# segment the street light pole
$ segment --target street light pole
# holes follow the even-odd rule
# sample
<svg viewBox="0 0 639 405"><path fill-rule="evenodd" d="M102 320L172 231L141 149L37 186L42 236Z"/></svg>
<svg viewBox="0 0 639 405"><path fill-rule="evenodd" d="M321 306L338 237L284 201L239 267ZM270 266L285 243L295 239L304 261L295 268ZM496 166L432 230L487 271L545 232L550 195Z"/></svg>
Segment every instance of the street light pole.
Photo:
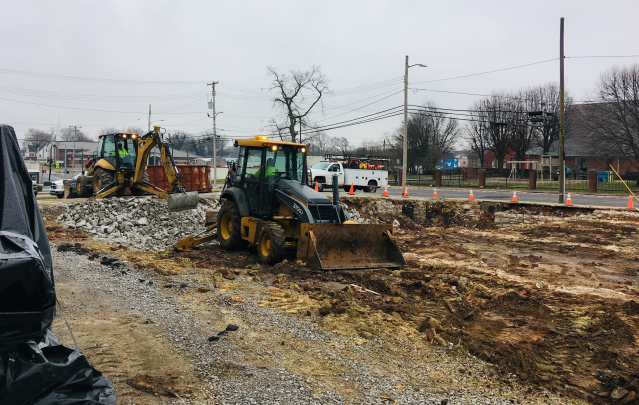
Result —
<svg viewBox="0 0 639 405"><path fill-rule="evenodd" d="M404 120L403 143L402 182L402 188L405 190L407 182L407 100L408 78L408 68L415 66L426 67L426 65L420 64L409 65L408 62L409 58L406 54L405 63L404 92Z"/></svg>

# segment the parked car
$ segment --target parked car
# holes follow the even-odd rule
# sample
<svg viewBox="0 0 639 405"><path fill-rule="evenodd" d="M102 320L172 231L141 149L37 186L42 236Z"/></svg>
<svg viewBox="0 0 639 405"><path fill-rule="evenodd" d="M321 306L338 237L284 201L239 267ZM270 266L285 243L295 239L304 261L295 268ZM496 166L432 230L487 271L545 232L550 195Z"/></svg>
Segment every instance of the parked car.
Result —
<svg viewBox="0 0 639 405"><path fill-rule="evenodd" d="M69 179L62 179L51 183L50 188L50 194L53 195L57 196L59 198L63 198L64 194L64 181L71 182L71 184L74 184L77 179L81 174L78 174Z"/></svg>

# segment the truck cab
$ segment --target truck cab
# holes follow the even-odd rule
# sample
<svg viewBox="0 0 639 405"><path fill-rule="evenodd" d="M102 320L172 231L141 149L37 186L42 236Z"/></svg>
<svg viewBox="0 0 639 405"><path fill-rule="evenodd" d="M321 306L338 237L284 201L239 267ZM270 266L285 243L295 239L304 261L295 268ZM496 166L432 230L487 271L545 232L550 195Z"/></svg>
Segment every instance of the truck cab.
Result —
<svg viewBox="0 0 639 405"><path fill-rule="evenodd" d="M330 162L324 161L316 164L310 170L311 185L314 186L316 182L318 186L318 191L323 191L326 186L330 187L332 183L332 179L334 175L338 175L338 184L343 186L345 172L341 162Z"/></svg>

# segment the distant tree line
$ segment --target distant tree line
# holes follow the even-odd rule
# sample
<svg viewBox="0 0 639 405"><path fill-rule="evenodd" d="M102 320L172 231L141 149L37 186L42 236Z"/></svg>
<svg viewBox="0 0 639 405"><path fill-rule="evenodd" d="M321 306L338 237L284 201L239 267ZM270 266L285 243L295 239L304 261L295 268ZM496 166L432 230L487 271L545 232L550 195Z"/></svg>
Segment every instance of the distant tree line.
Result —
<svg viewBox="0 0 639 405"><path fill-rule="evenodd" d="M555 82L510 92L497 92L476 101L465 111L451 111L438 108L432 101L419 106L411 106L407 121L408 145L407 167L410 174L433 169L456 148L464 143L482 168L487 152L493 152L498 168L503 168L507 156L512 153L516 160L523 161L533 149L546 154L555 146L559 138L559 87ZM328 80L317 66L312 66L306 71L292 71L283 74L273 67L269 67L273 105L279 115L267 124L273 136L283 140L297 141L308 131L302 141L311 145L308 153L315 155L356 153L389 156L393 163L391 167L400 165L403 150L404 125L385 135L380 141L366 141L356 148L344 137L332 137L308 119L312 110L322 106L322 97L329 93ZM607 162L620 158L632 158L639 162L639 64L630 66L614 67L603 73L596 85L596 95L592 103L585 108L580 103L581 121L587 123L585 130L580 126L578 132L586 137L580 141L589 145L592 154ZM173 148L205 157L213 156L213 134L207 133L194 135L181 129L166 134ZM82 142L92 140L81 130L68 127L55 134L54 129L44 131L30 128L25 135L25 144L39 144L53 140ZM574 105L571 97L566 95L565 135L567 139L577 131L571 131L573 114L568 113ZM229 139L218 135L216 152L220 156L233 154ZM102 128L101 134L120 132L119 128ZM128 127L123 132L145 133L138 127Z"/></svg>

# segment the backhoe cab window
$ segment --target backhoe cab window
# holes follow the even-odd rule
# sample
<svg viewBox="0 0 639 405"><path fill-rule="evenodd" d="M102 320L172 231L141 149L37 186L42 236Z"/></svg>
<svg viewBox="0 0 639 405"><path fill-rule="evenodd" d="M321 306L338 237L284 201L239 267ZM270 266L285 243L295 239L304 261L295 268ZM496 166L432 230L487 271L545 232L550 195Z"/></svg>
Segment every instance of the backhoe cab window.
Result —
<svg viewBox="0 0 639 405"><path fill-rule="evenodd" d="M290 146L280 146L275 151L270 148L265 150L264 170L261 170L262 162L262 154L265 148L249 148L246 153L241 153L241 157L246 156L245 173L244 178L248 181L258 182L260 176L264 176L267 182L272 183L276 182L280 178L295 180L303 180L303 170L304 154L299 150Z"/></svg>
<svg viewBox="0 0 639 405"><path fill-rule="evenodd" d="M116 150L116 154L120 160L123 167L133 168L135 164L136 156L136 152L135 141L130 138L118 138L117 141L118 142Z"/></svg>
<svg viewBox="0 0 639 405"><path fill-rule="evenodd" d="M248 152L246 156L245 175L246 180L255 182L259 181L258 172L261 166L262 153L262 149L248 149Z"/></svg>
<svg viewBox="0 0 639 405"><path fill-rule="evenodd" d="M136 158L136 149L135 140L130 138L125 138L115 135L108 135L100 138L98 149L98 151L103 144L103 157L115 167L134 167Z"/></svg>
<svg viewBox="0 0 639 405"><path fill-rule="evenodd" d="M303 163L304 155L301 151L291 146L281 146L275 151L269 149L266 153L267 163L270 157L274 163L273 166L276 169L278 177L293 180L302 180Z"/></svg>

